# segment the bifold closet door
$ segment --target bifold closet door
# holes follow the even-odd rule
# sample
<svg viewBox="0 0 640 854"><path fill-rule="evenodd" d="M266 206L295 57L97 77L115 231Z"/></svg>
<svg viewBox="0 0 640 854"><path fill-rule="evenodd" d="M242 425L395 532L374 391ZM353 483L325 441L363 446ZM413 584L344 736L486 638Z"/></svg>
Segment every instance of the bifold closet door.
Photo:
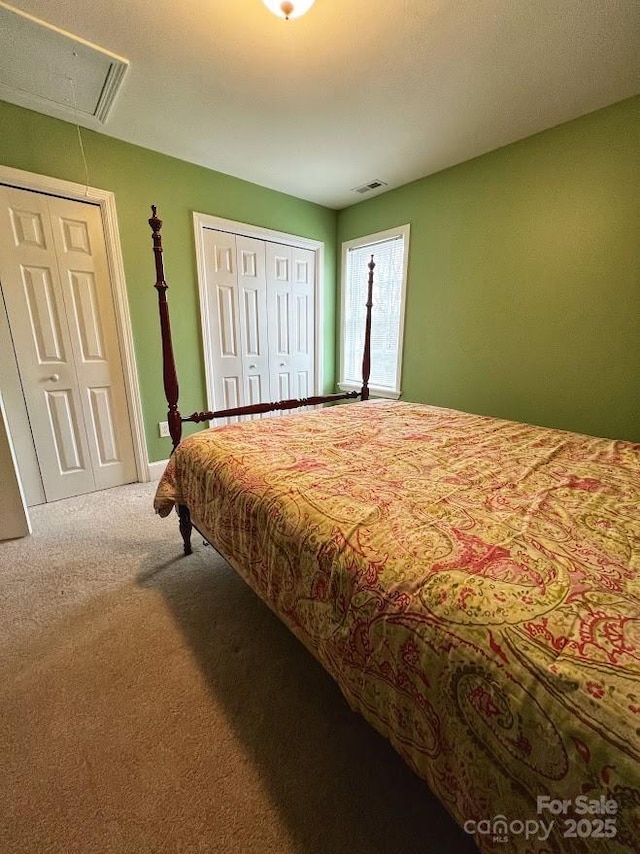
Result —
<svg viewBox="0 0 640 854"><path fill-rule="evenodd" d="M100 207L0 186L2 226L0 230L0 277L30 423L46 497L49 501L135 481L136 471Z"/></svg>
<svg viewBox="0 0 640 854"><path fill-rule="evenodd" d="M272 400L281 400L291 398L302 398L312 395L314 390L314 266L315 254L309 250L268 242L266 246L268 335L270 346L270 392Z"/></svg>
<svg viewBox="0 0 640 854"><path fill-rule="evenodd" d="M236 236L237 253L239 319L243 385L245 405L260 403L269 401L269 347L267 327L266 268L265 259L264 242L260 240L241 236Z"/></svg>
<svg viewBox="0 0 640 854"><path fill-rule="evenodd" d="M218 409L309 396L314 392L314 327L315 255L313 251L211 229L204 233L204 257L206 300L206 333L210 344L211 360L209 374L213 382L213 408Z"/></svg>
<svg viewBox="0 0 640 854"><path fill-rule="evenodd" d="M207 303L207 323L211 352L214 400L210 402L214 409L225 409L269 400L269 360L266 317L266 291L264 245L262 241L208 229L204 236Z"/></svg>

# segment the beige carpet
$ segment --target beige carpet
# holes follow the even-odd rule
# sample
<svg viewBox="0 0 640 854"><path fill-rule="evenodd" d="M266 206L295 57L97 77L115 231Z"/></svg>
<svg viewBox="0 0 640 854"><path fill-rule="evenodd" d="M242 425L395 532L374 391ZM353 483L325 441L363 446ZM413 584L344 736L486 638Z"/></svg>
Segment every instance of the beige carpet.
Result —
<svg viewBox="0 0 640 854"><path fill-rule="evenodd" d="M473 851L471 842L383 739L350 711L331 679L215 552L194 537L195 555L182 559L176 519L160 520L151 509L153 486L136 484L32 509L33 537L0 544L0 688L0 852L13 852L141 852L281 854L390 854Z"/></svg>

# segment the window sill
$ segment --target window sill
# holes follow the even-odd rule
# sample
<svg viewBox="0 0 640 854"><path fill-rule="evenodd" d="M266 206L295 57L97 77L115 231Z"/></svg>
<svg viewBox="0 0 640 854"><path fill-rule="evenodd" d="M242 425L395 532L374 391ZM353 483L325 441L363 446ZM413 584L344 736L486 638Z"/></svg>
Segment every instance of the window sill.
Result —
<svg viewBox="0 0 640 854"><path fill-rule="evenodd" d="M372 398L383 398L387 399L398 400L401 395L401 391L394 391L373 386L369 386L370 394ZM343 392L356 391L360 391L361 388L361 384L343 382L338 384L338 388Z"/></svg>

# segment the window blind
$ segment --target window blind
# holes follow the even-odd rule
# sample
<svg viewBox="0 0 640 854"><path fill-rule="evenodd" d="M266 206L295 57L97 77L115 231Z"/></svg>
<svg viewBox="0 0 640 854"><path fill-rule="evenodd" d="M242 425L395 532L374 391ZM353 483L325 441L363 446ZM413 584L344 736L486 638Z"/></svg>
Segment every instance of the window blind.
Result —
<svg viewBox="0 0 640 854"><path fill-rule="evenodd" d="M391 391L398 391L398 352L401 321L404 252L404 236L399 236L383 241L348 249L346 268L346 287L344 305L343 356L344 374L343 381L360 385L362 374L362 359L368 278L368 264L372 254L375 261L371 337L371 371L369 386Z"/></svg>

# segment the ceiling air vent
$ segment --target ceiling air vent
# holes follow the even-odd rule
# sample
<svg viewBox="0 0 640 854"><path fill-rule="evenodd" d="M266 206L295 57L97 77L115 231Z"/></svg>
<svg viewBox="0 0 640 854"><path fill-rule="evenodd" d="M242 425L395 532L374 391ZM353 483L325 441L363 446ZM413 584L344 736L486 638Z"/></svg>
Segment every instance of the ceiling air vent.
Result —
<svg viewBox="0 0 640 854"><path fill-rule="evenodd" d="M360 186L353 188L352 187L352 191L360 194L364 194L388 185L384 182L378 179L374 179L374 180Z"/></svg>
<svg viewBox="0 0 640 854"><path fill-rule="evenodd" d="M0 30L2 34L3 49L0 55L0 98L22 106L72 121L92 119L100 123L105 122L128 65L128 61L6 4L0 1Z"/></svg>

